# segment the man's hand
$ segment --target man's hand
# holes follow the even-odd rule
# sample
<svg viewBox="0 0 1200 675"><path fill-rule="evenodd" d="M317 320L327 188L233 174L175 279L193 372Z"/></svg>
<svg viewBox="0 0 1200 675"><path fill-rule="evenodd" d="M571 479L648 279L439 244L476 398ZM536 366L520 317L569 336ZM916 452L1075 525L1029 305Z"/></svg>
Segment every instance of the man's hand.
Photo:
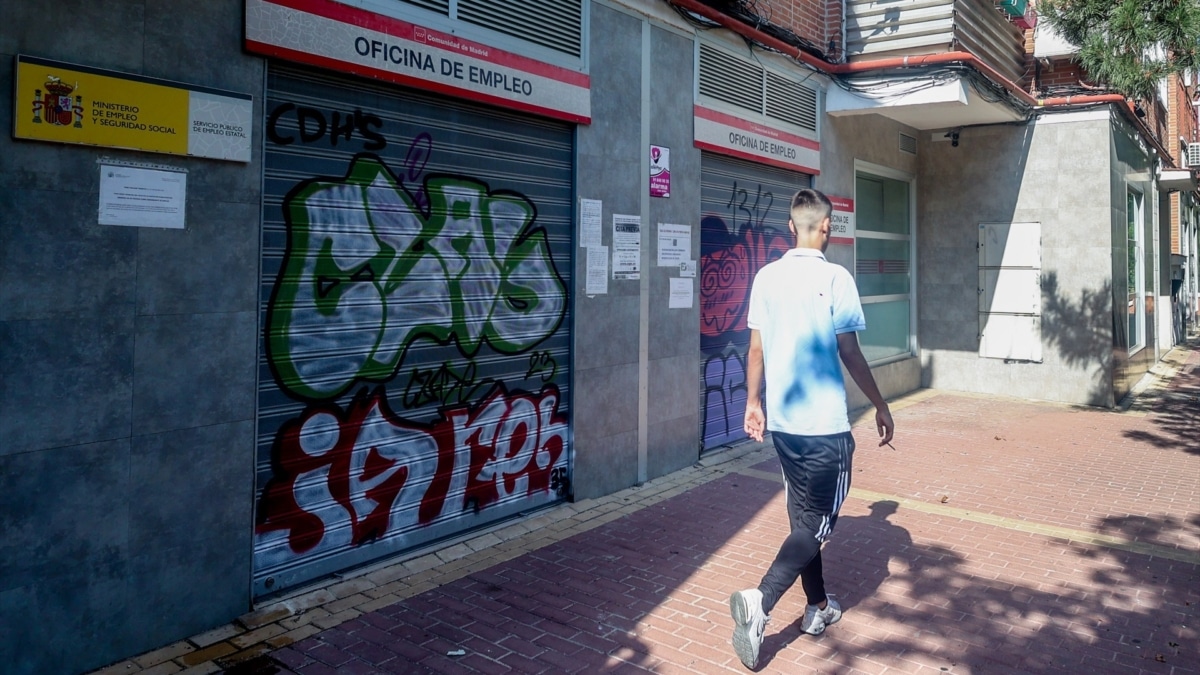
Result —
<svg viewBox="0 0 1200 675"><path fill-rule="evenodd" d="M759 330L752 328L745 366L745 378L747 390L747 400L744 421L744 431L755 441L762 442L765 429L765 416L761 399L764 365L762 338Z"/></svg>
<svg viewBox="0 0 1200 675"><path fill-rule="evenodd" d="M765 416L761 404L747 402L746 410L744 420L744 430L755 441L762 442L765 429Z"/></svg>
<svg viewBox="0 0 1200 675"><path fill-rule="evenodd" d="M893 437L894 427L894 423L889 410L886 405L877 409L875 419L878 432L882 439L879 444L879 447L890 444Z"/></svg>

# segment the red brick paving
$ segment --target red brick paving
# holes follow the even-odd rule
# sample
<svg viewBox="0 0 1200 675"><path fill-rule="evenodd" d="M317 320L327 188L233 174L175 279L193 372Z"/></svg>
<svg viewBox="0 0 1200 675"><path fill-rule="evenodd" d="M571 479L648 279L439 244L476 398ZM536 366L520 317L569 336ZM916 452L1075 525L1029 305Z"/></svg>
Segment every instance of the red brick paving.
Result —
<svg viewBox="0 0 1200 675"><path fill-rule="evenodd" d="M856 427L855 488L946 508L944 512L850 498L825 553L827 582L846 610L843 620L818 638L803 636L797 626L804 602L798 589L782 599L768 625L760 673L1200 673L1200 351L1192 351L1169 387L1141 406L1156 412L1144 415L943 393L896 411L896 450L876 448L867 425ZM745 671L729 647L728 594L757 583L787 530L781 485L768 477L777 464L764 450L763 461L591 530L323 631L271 654L287 673L712 673ZM1056 526L1160 547L1147 554L1026 531L1020 524ZM964 511L1007 518L996 525L964 517Z"/></svg>

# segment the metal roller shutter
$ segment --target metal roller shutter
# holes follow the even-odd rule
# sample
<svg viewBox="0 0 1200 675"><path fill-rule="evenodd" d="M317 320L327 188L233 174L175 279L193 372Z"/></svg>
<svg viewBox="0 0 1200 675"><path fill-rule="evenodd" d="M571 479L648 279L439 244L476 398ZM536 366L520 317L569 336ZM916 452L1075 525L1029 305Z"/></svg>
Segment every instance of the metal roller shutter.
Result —
<svg viewBox="0 0 1200 675"><path fill-rule="evenodd" d="M701 410L703 447L707 449L746 438L743 427L746 397L745 358L749 343L746 315L750 289L754 276L762 266L782 256L793 245L787 226L790 201L797 189L811 186L811 176L705 152L702 156L702 205L700 281L701 335Z"/></svg>
<svg viewBox="0 0 1200 675"><path fill-rule="evenodd" d="M569 126L350 78L272 67L268 79L261 286L261 345L253 592L260 597L389 555L407 551L567 497L570 482L569 389L573 129Z"/></svg>

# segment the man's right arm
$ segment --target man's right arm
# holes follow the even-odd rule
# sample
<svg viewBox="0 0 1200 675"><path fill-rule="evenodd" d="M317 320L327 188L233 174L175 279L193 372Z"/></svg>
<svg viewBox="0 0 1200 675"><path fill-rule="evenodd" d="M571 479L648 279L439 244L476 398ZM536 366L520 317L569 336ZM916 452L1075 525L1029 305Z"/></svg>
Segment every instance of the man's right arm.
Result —
<svg viewBox="0 0 1200 675"><path fill-rule="evenodd" d="M764 364L761 334L758 329L751 330L750 343L746 361L747 404L744 419L744 430L755 441L762 442L765 429L765 418L761 398Z"/></svg>

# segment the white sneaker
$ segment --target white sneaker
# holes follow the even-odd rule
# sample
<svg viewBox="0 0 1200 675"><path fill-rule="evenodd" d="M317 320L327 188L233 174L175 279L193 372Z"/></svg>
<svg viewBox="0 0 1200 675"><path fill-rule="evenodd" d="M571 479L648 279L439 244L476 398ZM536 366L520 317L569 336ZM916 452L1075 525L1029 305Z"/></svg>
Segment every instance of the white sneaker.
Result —
<svg viewBox="0 0 1200 675"><path fill-rule="evenodd" d="M750 669L754 669L758 661L760 648L765 632L765 626L769 619L762 609L762 593L756 588L733 593L730 599L730 611L735 624L732 641L735 652L743 664Z"/></svg>
<svg viewBox="0 0 1200 675"><path fill-rule="evenodd" d="M827 607L822 609L815 605L807 605L801 625L802 632L812 635L820 635L827 626L837 622L842 617L842 609L832 596L827 596Z"/></svg>

